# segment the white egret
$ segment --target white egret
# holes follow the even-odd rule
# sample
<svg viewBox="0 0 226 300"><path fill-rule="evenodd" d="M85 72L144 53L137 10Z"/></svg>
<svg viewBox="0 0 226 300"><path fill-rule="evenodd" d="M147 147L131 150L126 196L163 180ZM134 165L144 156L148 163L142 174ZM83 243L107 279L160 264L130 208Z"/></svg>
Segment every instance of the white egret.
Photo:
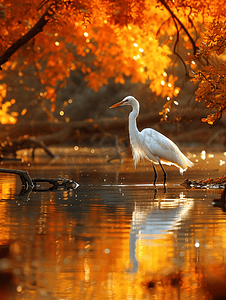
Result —
<svg viewBox="0 0 226 300"><path fill-rule="evenodd" d="M164 169L162 164L173 165L179 168L181 174L189 167L193 167L193 164L179 149L176 144L162 134L153 129L149 128L145 128L140 132L137 127L136 119L139 113L139 102L135 98L131 96L127 96L121 101L111 106L110 108L127 105L132 105L132 110L129 115L129 132L130 142L132 149L133 158L135 169L137 164L141 159L145 158L153 163L153 167L155 175L154 184L155 187L158 176L155 166L155 164L159 164L163 170L164 176L164 184L165 186L167 174Z"/></svg>

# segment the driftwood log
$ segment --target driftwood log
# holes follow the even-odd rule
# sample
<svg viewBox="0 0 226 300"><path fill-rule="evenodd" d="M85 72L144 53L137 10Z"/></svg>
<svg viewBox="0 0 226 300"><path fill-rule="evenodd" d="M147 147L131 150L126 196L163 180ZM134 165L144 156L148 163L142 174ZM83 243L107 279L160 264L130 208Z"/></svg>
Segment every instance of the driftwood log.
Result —
<svg viewBox="0 0 226 300"><path fill-rule="evenodd" d="M5 156L11 154L15 157L16 157L16 153L18 150L27 149L32 149L32 158L34 158L35 154L35 149L36 149L40 148L44 150L47 155L51 158L55 158L55 155L45 146L43 142L30 138L21 138L13 140L7 141L6 141L0 145L0 151L2 156L2 160L5 160Z"/></svg>
<svg viewBox="0 0 226 300"><path fill-rule="evenodd" d="M21 122L15 125L0 125L0 139L2 142L6 140L15 140L19 137L35 137L33 140L37 142L41 142L46 146L63 143L71 141L79 143L95 139L99 141L107 136L114 142L115 134L128 138L128 134L127 130L128 126L128 114L124 118L102 118L94 120L72 121L68 123L64 122L49 122L45 121L41 122L25 123ZM180 112L175 119L170 115L168 122L160 122L161 116L153 111L139 115L137 122L140 130L146 127L152 127L166 135L170 138L174 138L175 142L181 142L185 141L185 137L184 133L186 129L186 142L192 142L196 141L202 143L207 143L210 138L213 143L213 130L206 124L200 121L201 112L193 111L192 109L188 109ZM221 135L221 141L224 142L223 139L226 131L224 122L220 121L217 126L224 131ZM172 127L172 124L178 124L178 129L177 126ZM197 123L199 124L198 129L197 128Z"/></svg>
<svg viewBox="0 0 226 300"><path fill-rule="evenodd" d="M22 183L22 189L20 193L20 196L27 195L25 194L30 194L31 191L42 191L59 190L69 190L76 189L79 185L79 184L72 180L67 179L63 178L55 178L57 179L49 178L31 178L27 171L14 169L10 169L0 168L0 173L4 173L15 174L19 175L20 178ZM50 184L50 187L46 188L41 188L43 187L39 184L42 183L46 183Z"/></svg>
<svg viewBox="0 0 226 300"><path fill-rule="evenodd" d="M31 187L33 187L33 184L32 180L27 171L14 169L10 169L0 168L0 173L8 173L15 174L19 175L20 178L23 186L26 188Z"/></svg>
<svg viewBox="0 0 226 300"><path fill-rule="evenodd" d="M74 181L68 179L62 178L55 179L51 178L33 178L32 181L34 186L34 190L37 191L45 191L62 189L67 190L74 189L78 187L78 184ZM41 183L47 183L51 185L48 189L43 189L40 184Z"/></svg>
<svg viewBox="0 0 226 300"><path fill-rule="evenodd" d="M89 143L89 145L97 145L102 146L115 144L115 136L119 136L119 140L118 146L122 146L129 145L128 126L128 114L124 118L102 118L94 120L93 119L80 121L62 122L49 122L45 121L39 122L20 122L15 125L10 124L6 125L0 124L0 154L5 157L12 153L16 157L16 151L20 149L33 149L32 155L34 156L35 148L42 148L51 157L55 157L47 147L51 145L55 145L72 143L82 145ZM161 116L154 111L143 113L138 117L138 126L140 130L146 127L151 127L157 130L179 144L188 143L208 147L214 143L218 143L219 147L226 145L226 131L223 119L218 122L217 127L211 128L206 124L200 121L201 112L187 108L186 110L182 110L176 115L172 113L169 117L167 122L160 122ZM120 159L120 155L116 155L113 159Z"/></svg>

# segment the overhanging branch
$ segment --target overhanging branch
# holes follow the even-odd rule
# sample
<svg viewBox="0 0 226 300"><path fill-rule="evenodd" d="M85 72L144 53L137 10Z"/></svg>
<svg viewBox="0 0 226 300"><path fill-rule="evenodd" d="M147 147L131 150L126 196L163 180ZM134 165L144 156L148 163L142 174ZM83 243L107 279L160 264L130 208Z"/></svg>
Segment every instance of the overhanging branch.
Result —
<svg viewBox="0 0 226 300"><path fill-rule="evenodd" d="M20 48L30 40L35 37L38 33L42 32L44 27L49 21L52 16L50 9L47 8L47 9L36 24L24 35L20 38L5 51L0 57L0 71L2 68L1 66L8 61L13 54Z"/></svg>
<svg viewBox="0 0 226 300"><path fill-rule="evenodd" d="M189 77L189 73L186 65L184 60L183 59L176 50L177 46L177 45L179 42L179 30L175 19L173 19L174 21L177 32L176 37L176 41L174 45L173 53L179 58L184 66L186 72L186 76Z"/></svg>
<svg viewBox="0 0 226 300"><path fill-rule="evenodd" d="M174 13L166 2L165 0L159 0L161 4L165 7L172 17L181 27L182 28L189 39L191 43L193 48L194 54L195 56L197 49L198 51L198 47L196 45L194 40L190 34L187 29L184 25L180 20Z"/></svg>

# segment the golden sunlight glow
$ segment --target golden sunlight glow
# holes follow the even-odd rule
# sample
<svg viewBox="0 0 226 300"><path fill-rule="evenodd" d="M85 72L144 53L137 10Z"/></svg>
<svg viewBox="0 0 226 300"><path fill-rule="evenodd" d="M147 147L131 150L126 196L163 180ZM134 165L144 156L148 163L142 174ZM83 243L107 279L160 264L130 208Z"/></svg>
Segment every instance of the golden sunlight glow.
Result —
<svg viewBox="0 0 226 300"><path fill-rule="evenodd" d="M60 43L57 41L55 43L56 46L59 46Z"/></svg>
<svg viewBox="0 0 226 300"><path fill-rule="evenodd" d="M183 192L180 192L179 197L180 200L184 200L185 198L185 196Z"/></svg>
<svg viewBox="0 0 226 300"><path fill-rule="evenodd" d="M195 243L195 247L198 248L200 247L200 244L197 240Z"/></svg>
<svg viewBox="0 0 226 300"><path fill-rule="evenodd" d="M11 116L9 119L9 121L11 124L15 124L17 121L17 119ZM8 123L7 121L6 123ZM3 125L3 122L2 123Z"/></svg>
<svg viewBox="0 0 226 300"><path fill-rule="evenodd" d="M60 111L60 113L59 113L62 117L64 115L64 111Z"/></svg>
<svg viewBox="0 0 226 300"><path fill-rule="evenodd" d="M163 79L161 82L161 85L165 85L165 81Z"/></svg>
<svg viewBox="0 0 226 300"><path fill-rule="evenodd" d="M84 32L84 36L87 37L89 36L88 32Z"/></svg>
<svg viewBox="0 0 226 300"><path fill-rule="evenodd" d="M205 160L206 158L206 151L204 150L202 151L201 152L201 159Z"/></svg>
<svg viewBox="0 0 226 300"><path fill-rule="evenodd" d="M18 293L21 293L23 289L22 285L18 285L16 289Z"/></svg>
<svg viewBox="0 0 226 300"><path fill-rule="evenodd" d="M138 47L138 44L136 43L132 44L135 46L133 47Z"/></svg>
<svg viewBox="0 0 226 300"><path fill-rule="evenodd" d="M5 173L5 176L1 176L0 187L0 193L1 199L5 200L0 202L0 216L1 220L0 231L0 240L8 240L10 237L10 230L9 226L4 226L4 224L8 224L8 221L10 217L9 212L7 209L8 205L6 200L10 200L14 199L13 193L16 189L16 176L7 176Z"/></svg>
<svg viewBox="0 0 226 300"><path fill-rule="evenodd" d="M84 273L85 271L84 277L85 281L89 281L90 279L90 268L88 263L88 259L86 257L84 260Z"/></svg>
<svg viewBox="0 0 226 300"><path fill-rule="evenodd" d="M221 160L220 161L220 166L225 164L225 161Z"/></svg>

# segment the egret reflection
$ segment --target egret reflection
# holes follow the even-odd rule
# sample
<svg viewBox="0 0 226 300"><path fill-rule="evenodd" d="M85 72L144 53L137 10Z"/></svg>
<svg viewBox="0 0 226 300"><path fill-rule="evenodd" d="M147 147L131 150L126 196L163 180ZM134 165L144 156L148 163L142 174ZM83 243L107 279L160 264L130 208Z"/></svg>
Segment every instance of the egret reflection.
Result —
<svg viewBox="0 0 226 300"><path fill-rule="evenodd" d="M145 206L139 204L141 202L135 203L134 210L132 214L132 218L130 234L129 245L129 255L132 266L129 272L136 272L139 268L139 256L138 252L145 247L152 247L154 241L167 239L171 233L177 234L178 228L180 228L182 220L184 221L187 217L194 204L194 200L189 198L185 198L183 192L181 192L178 198L168 199L163 199L159 201L151 201L149 205ZM146 259L153 259L151 256Z"/></svg>

